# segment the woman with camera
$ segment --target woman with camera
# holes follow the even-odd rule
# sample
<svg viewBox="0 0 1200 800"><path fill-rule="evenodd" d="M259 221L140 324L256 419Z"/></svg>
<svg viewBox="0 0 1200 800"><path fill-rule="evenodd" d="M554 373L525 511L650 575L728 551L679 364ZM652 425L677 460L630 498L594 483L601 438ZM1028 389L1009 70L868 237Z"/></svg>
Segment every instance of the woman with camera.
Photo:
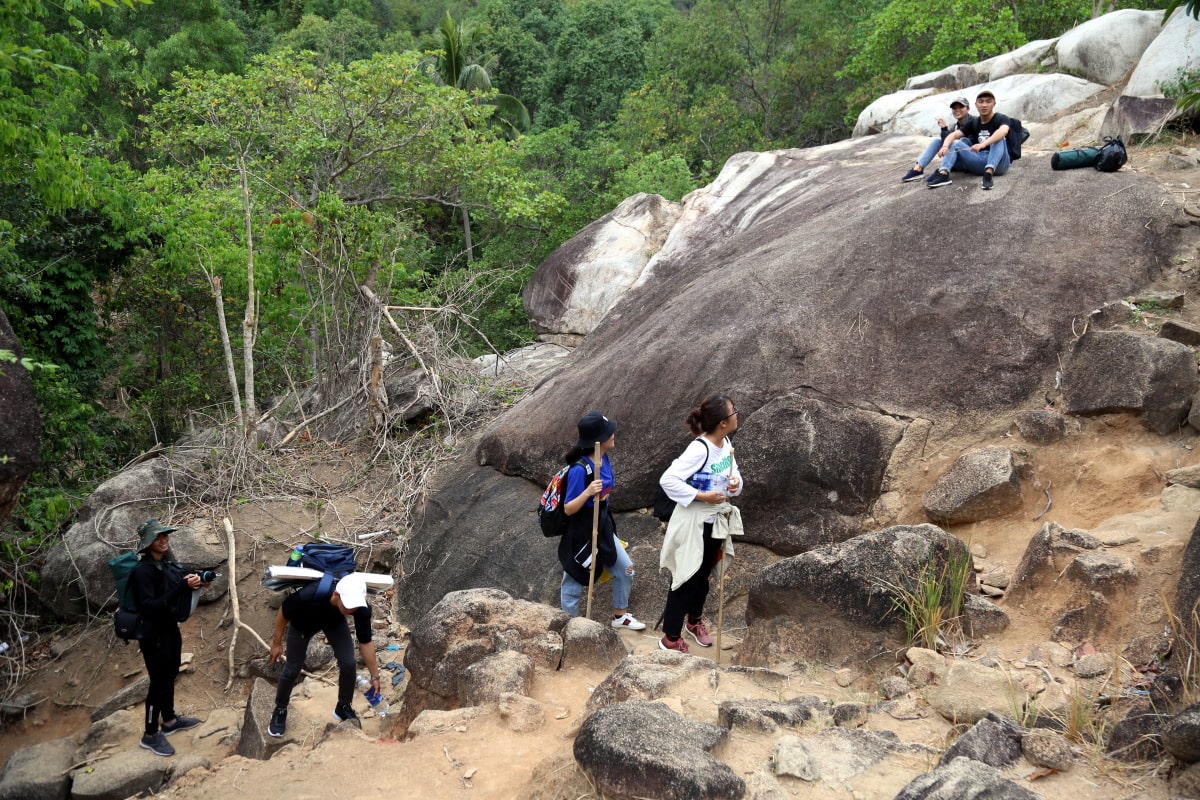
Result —
<svg viewBox="0 0 1200 800"><path fill-rule="evenodd" d="M169 556L169 534L178 529L161 524L157 519L148 519L138 530L140 560L129 577L133 596L146 628L146 635L138 642L150 679L145 705L146 712L144 733L139 745L159 756L174 756L175 750L165 737L178 731L192 728L200 724L201 720L176 714L174 706L174 687L181 663L182 639L177 619L182 613L181 605L190 613L193 591L208 585L199 574L187 571Z"/></svg>

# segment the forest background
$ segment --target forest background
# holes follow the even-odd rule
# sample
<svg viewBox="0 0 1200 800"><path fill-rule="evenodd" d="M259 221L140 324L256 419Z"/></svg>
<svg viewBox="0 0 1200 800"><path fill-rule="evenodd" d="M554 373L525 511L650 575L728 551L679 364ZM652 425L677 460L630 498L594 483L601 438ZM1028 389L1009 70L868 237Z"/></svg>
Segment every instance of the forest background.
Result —
<svg viewBox="0 0 1200 800"><path fill-rule="evenodd" d="M729 156L740 151L814 146L846 138L860 109L919 73L997 55L1120 7L1164 8L1167 2L1076 0L294 0L9 0L0 6L0 304L23 346L43 417L41 461L0 537L4 591L37 584L36 556L96 484L156 442L171 443L196 417L253 419L262 399L325 386L328 398L362 357L380 317L362 312L365 288L418 325L441 319L442 341L468 355L511 349L534 338L520 299L532 269L560 244L631 194L653 191L675 201L713 178ZM1185 97L1198 76L1183 75L1171 91ZM22 368L0 350L0 369Z"/></svg>

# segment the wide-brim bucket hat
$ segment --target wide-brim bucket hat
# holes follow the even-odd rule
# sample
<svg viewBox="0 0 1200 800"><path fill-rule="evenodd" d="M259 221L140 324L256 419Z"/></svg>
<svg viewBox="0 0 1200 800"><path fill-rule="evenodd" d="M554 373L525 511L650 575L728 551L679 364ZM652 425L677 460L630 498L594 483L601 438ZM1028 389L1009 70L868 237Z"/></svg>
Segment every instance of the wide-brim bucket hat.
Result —
<svg viewBox="0 0 1200 800"><path fill-rule="evenodd" d="M598 443L603 443L613 436L617 428L617 422L598 412L594 411L586 414L578 421L578 428L579 438L577 444L579 448L586 450L592 448Z"/></svg>
<svg viewBox="0 0 1200 800"><path fill-rule="evenodd" d="M165 533L169 534L178 530L178 528L173 526L164 525L154 518L150 518L138 528L139 540L137 552L141 553L147 549L159 535Z"/></svg>

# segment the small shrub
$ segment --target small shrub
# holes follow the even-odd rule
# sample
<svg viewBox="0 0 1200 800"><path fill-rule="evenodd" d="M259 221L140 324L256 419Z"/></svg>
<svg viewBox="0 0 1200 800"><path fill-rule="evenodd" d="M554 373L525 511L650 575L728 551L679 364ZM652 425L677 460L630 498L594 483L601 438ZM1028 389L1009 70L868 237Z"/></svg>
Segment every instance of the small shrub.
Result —
<svg viewBox="0 0 1200 800"><path fill-rule="evenodd" d="M960 620L966 588L971 572L969 551L951 554L940 568L934 558L922 564L916 575L896 584L884 581L882 585L891 594L892 610L899 614L905 626L908 642L930 649L938 649L939 645L945 645L948 636L961 636Z"/></svg>

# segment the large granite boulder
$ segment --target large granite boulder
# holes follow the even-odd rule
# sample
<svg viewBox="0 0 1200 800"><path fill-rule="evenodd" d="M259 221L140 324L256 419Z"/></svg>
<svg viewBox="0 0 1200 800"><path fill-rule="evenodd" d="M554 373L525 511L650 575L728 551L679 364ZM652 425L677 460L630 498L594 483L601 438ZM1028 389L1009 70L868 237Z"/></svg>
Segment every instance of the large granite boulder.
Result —
<svg viewBox="0 0 1200 800"><path fill-rule="evenodd" d="M1062 71L1083 76L1096 83L1110 85L1120 82L1137 63L1146 49L1161 31L1162 11L1122 9L1085 22L1062 35L1057 42L1057 62Z"/></svg>
<svg viewBox="0 0 1200 800"><path fill-rule="evenodd" d="M899 526L859 536L843 543L826 545L780 561L758 573L751 584L746 615L749 631L739 650L739 663L752 666L769 666L788 657L836 663L853 657L860 664L866 650L904 637L904 623L893 602L896 587L914 587L922 568L930 568L940 576L953 560L968 564L967 591L974 589L974 573L969 570L970 555L964 542L933 525Z"/></svg>
<svg viewBox="0 0 1200 800"><path fill-rule="evenodd" d="M413 626L404 662L410 676L402 708L391 725L401 735L417 716L424 710L448 710L475 704L479 699L497 694L483 684L511 691L514 687L527 686L533 668L557 669L563 650L564 630L570 618L565 612L543 605L515 599L495 588L450 592ZM509 660L508 675L497 674L504 669L492 656L510 652L526 659Z"/></svg>
<svg viewBox="0 0 1200 800"><path fill-rule="evenodd" d="M536 498L576 437L575 422L591 408L618 420L614 512L636 511L650 506L660 474L689 440L681 425L688 411L709 394L728 393L742 412L736 453L748 483L760 487L737 498L753 539L787 553L854 534L877 502L876 464L886 457L895 433L914 424L949 425L964 412L998 420L1043 399L1072 336L1071 319L1141 288L1177 255L1183 229L1175 226L1178 211L1148 174L1122 174L1123 191L1096 196L1093 174L1052 172L1046 155L1032 150L990 193L966 187L955 226L929 225L945 211L936 193L899 184L902 166L924 147L927 138L884 135L816 148L735 155L712 184L686 196L674 227L639 279L557 371L480 434L471 465L458 463L431 495L407 553L406 570L446 589L501 585L517 596L553 602L554 544L533 535ZM808 441L861 443L863 454L814 454L777 435L776 422L806 414L815 427ZM780 506L777 481L801 481L818 507ZM552 257L539 269L565 280L592 264ZM400 619L411 625L437 599L404 597ZM1030 218L1027 198L1035 196L1057 213ZM837 476L829 467L852 466L854 473ZM564 253L594 251L567 243ZM397 597L422 590L403 586Z"/></svg>
<svg viewBox="0 0 1200 800"><path fill-rule="evenodd" d="M39 464L41 425L40 413L35 399L32 381L29 371L18 363L0 360L0 525L4 522L16 504L20 492L26 481ZM18 358L23 357L23 351L5 315L0 310L0 350L10 351Z"/></svg>
<svg viewBox="0 0 1200 800"><path fill-rule="evenodd" d="M886 414L838 406L797 395L785 395L756 410L741 430L735 455L746 482L745 493L756 501L744 511L745 541L764 545L779 555L793 555L823 544L843 541L861 532L861 522L880 494L889 458L905 431L906 423ZM776 446L786 442L787 458L781 458Z"/></svg>
<svg viewBox="0 0 1200 800"><path fill-rule="evenodd" d="M1189 71L1200 68L1200 22L1180 8L1171 17L1144 51L1123 90L1123 95L1134 97L1163 97L1163 85L1178 82L1180 70ZM1147 12L1155 14L1161 19L1160 12Z"/></svg>

